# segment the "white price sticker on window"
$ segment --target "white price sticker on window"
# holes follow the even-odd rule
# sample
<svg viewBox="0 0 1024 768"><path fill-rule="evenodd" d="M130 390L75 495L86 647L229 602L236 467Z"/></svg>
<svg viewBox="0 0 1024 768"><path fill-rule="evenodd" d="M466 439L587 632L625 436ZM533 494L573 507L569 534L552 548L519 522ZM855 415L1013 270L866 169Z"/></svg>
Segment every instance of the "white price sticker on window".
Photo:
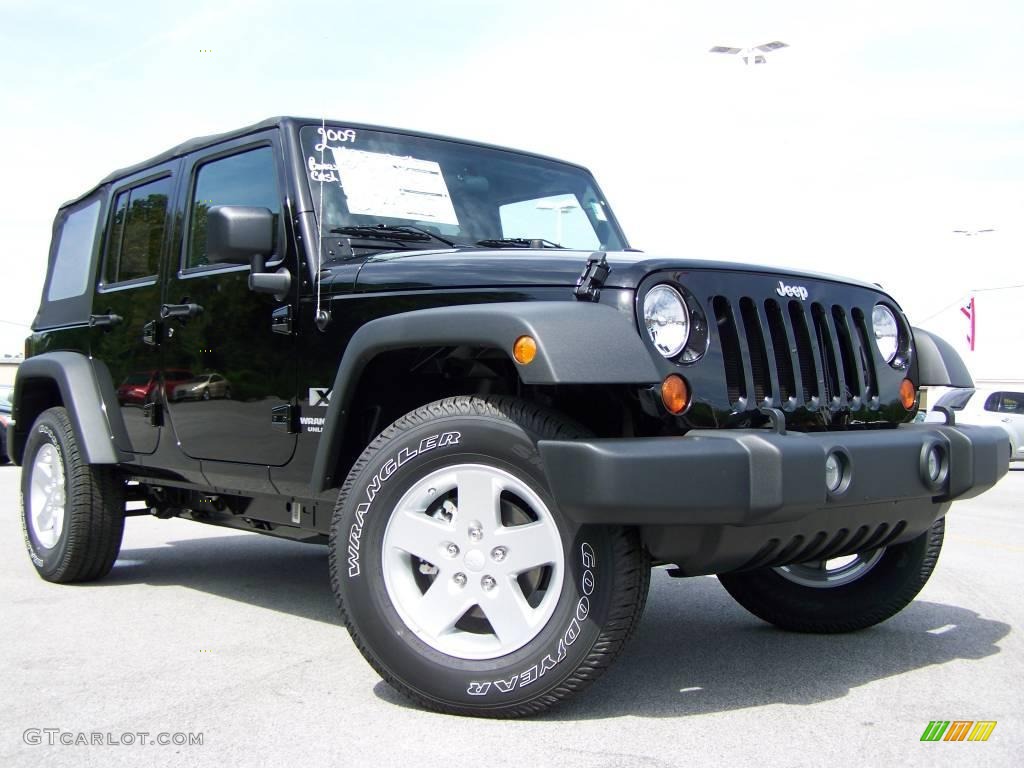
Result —
<svg viewBox="0 0 1024 768"><path fill-rule="evenodd" d="M459 224L440 166L437 162L340 147L331 147L340 183L344 190L349 213L455 225Z"/></svg>

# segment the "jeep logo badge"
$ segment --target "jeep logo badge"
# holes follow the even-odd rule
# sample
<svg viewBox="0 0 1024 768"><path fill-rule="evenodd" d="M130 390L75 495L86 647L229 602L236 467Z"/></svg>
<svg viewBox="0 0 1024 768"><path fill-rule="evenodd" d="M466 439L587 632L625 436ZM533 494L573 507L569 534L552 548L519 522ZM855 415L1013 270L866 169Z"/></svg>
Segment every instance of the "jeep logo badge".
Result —
<svg viewBox="0 0 1024 768"><path fill-rule="evenodd" d="M776 289L777 294L783 297L797 297L802 300L806 300L809 294L807 289L805 287L797 285L789 286L780 280Z"/></svg>

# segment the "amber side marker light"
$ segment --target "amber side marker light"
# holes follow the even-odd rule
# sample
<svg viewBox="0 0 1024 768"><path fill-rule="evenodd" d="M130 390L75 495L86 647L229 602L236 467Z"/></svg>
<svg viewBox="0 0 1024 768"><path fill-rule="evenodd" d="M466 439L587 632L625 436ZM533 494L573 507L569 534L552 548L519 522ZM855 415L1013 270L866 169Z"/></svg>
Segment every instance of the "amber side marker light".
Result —
<svg viewBox="0 0 1024 768"><path fill-rule="evenodd" d="M537 351L537 345L535 340L531 336L525 335L516 339L513 346L513 355L515 360L522 365L528 365L535 359Z"/></svg>
<svg viewBox="0 0 1024 768"><path fill-rule="evenodd" d="M676 374L671 374L664 379L661 386L661 392L663 403L669 412L677 415L685 411L690 402L690 389L684 378Z"/></svg>
<svg viewBox="0 0 1024 768"><path fill-rule="evenodd" d="M912 409L916 401L916 388L911 380L906 378L901 382L900 389L900 399L903 406L908 411Z"/></svg>

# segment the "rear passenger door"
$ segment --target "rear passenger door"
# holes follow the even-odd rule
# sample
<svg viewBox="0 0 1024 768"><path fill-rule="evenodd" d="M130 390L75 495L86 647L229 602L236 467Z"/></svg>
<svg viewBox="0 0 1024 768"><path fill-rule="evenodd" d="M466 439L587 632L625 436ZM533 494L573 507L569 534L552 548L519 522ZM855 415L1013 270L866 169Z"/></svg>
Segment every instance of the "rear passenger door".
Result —
<svg viewBox="0 0 1024 768"><path fill-rule="evenodd" d="M1024 393L1020 392L1003 391L992 396L994 416L1015 435L1014 444L1017 449L1017 455L1012 458L1024 458ZM985 403L988 411L989 403Z"/></svg>
<svg viewBox="0 0 1024 768"><path fill-rule="evenodd" d="M127 434L114 436L119 449L148 455L156 450L160 433L162 389L160 350L157 323L161 301L161 268L170 238L170 216L179 162L175 161L146 171L118 182L111 190L97 287L93 299L90 347L97 368L106 366L117 394L117 401Z"/></svg>
<svg viewBox="0 0 1024 768"><path fill-rule="evenodd" d="M196 459L275 466L287 464L294 450L297 438L291 426L296 386L296 343L290 332L272 328L274 310L294 302L294 292L281 300L248 290L249 266L209 264L206 254L206 216L211 206L234 205L266 207L275 215L276 251L267 263L282 262L296 275L297 256L286 234L283 162L276 130L211 147L188 156L182 169L181 217L183 224L180 252L173 257L174 273L168 276L164 307L193 307L184 314L174 314L165 321L163 350L165 371L179 368L218 383L207 388L208 397L202 397L201 381L179 382L166 394L170 421L183 452Z"/></svg>

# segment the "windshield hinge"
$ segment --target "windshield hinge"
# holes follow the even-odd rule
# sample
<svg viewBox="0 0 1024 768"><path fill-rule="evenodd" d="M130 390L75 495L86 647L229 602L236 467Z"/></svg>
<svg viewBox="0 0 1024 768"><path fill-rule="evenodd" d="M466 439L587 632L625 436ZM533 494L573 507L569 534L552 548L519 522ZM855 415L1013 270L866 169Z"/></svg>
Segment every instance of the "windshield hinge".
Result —
<svg viewBox="0 0 1024 768"><path fill-rule="evenodd" d="M576 300L598 302L600 295L600 290L603 286L608 275L611 271L604 252L595 252L589 257L583 272L577 282L575 290Z"/></svg>

